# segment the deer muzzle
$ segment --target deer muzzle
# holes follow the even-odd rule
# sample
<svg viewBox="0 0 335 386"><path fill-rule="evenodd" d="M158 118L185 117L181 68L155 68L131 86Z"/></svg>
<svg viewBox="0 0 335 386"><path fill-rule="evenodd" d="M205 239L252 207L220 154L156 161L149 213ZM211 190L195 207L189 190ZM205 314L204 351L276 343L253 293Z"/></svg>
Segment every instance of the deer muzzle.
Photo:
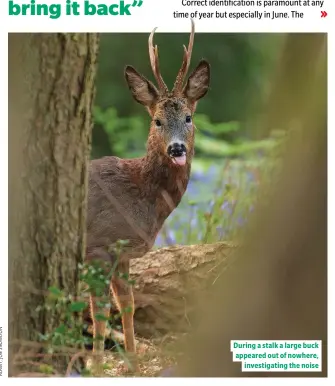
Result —
<svg viewBox="0 0 335 386"><path fill-rule="evenodd" d="M178 142L174 142L168 146L167 151L168 154L171 158L174 164L181 166L184 166L186 163L186 155L187 151L186 150L186 146L182 143Z"/></svg>

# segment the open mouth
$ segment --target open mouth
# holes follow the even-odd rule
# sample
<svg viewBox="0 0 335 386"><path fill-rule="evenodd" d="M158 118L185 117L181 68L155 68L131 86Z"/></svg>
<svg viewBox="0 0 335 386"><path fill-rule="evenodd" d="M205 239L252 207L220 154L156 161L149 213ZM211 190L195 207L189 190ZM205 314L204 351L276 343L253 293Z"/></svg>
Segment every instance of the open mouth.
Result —
<svg viewBox="0 0 335 386"><path fill-rule="evenodd" d="M187 159L186 155L187 151L185 145L182 143L176 142L168 146L167 153L171 159L174 164L180 166L184 166L186 163Z"/></svg>
<svg viewBox="0 0 335 386"><path fill-rule="evenodd" d="M186 154L183 154L180 156L171 157L173 163L180 166L184 166L186 163Z"/></svg>

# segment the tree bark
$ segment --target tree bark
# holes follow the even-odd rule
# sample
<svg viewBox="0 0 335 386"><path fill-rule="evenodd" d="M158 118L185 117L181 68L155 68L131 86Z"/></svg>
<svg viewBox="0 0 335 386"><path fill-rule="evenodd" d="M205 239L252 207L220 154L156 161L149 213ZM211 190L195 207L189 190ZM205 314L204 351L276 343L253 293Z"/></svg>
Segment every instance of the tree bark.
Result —
<svg viewBox="0 0 335 386"><path fill-rule="evenodd" d="M87 164L90 151L92 121L91 114L98 47L98 34L9 34L9 227L9 327L10 351L9 374L14 377L20 370L14 364L15 355L24 348L26 342L37 342L37 333L45 334L57 327L61 316L57 310L36 312L36 307L43 306L48 287L55 286L74 296L78 293L78 263L83 261L85 244L84 239L86 218ZM60 359L58 364L60 368L65 367L65 362Z"/></svg>

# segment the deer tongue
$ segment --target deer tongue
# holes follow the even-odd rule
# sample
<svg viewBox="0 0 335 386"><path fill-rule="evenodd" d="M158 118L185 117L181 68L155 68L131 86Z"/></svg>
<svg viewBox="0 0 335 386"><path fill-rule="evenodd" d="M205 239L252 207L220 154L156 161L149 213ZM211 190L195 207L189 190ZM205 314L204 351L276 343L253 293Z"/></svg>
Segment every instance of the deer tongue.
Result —
<svg viewBox="0 0 335 386"><path fill-rule="evenodd" d="M183 155L179 157L173 157L172 159L174 163L180 166L184 166L186 163L186 155Z"/></svg>

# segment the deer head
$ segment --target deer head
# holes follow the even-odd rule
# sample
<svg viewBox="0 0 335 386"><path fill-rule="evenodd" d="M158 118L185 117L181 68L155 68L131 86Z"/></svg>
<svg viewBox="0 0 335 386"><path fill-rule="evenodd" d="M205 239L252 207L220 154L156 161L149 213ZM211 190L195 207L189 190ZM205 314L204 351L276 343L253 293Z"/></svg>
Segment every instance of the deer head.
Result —
<svg viewBox="0 0 335 386"><path fill-rule="evenodd" d="M138 72L131 66L126 66L125 71L125 77L129 87L135 100L146 107L152 119L150 131L149 142L153 144L155 152L159 152L162 157L173 166L177 167L181 167L189 163L194 151L194 132L193 115L196 109L197 101L207 93L209 87L210 77L210 66L207 61L202 60L190 75L185 83L184 82L190 64L194 39L194 23L192 19L192 28L189 41L188 48L184 47L184 55L182 64L175 81L172 91L169 91L160 73L158 55L158 47L153 45L153 38L156 27L151 33L149 39L149 54L151 66L158 88L151 82Z"/></svg>

